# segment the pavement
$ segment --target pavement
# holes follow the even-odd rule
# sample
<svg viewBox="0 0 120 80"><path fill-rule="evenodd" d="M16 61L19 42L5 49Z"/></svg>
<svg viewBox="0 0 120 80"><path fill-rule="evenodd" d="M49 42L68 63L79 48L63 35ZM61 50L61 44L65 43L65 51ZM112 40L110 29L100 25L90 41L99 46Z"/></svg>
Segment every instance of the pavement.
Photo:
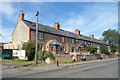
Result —
<svg viewBox="0 0 120 80"><path fill-rule="evenodd" d="M99 76L104 78L109 77L115 78L118 77L118 65L117 67L118 63L117 61L118 59L116 58L110 58L112 59L97 60L91 61L79 62L75 63L59 64L59 66L58 66L55 64L51 64L42 66L30 67L26 67L12 68L8 68L5 66L3 66L2 71L2 77L5 78L79 78L86 77L85 75L87 75L87 77L97 77L98 78ZM62 68L62 66L66 66L68 65L72 67L66 68ZM104 75L107 74L108 74L108 76ZM98 74L95 73L97 72ZM89 72L89 76L88 74Z"/></svg>

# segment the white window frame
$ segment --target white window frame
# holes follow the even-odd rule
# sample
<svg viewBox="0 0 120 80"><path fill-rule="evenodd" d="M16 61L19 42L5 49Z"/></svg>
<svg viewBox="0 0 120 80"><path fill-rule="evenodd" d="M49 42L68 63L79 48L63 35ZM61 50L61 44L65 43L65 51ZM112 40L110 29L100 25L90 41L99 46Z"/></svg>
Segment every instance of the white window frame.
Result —
<svg viewBox="0 0 120 80"><path fill-rule="evenodd" d="M65 48L64 46L61 46L61 52L63 52Z"/></svg>
<svg viewBox="0 0 120 80"><path fill-rule="evenodd" d="M76 40L76 44L77 43L80 41Z"/></svg>
<svg viewBox="0 0 120 80"><path fill-rule="evenodd" d="M64 42L64 37L61 37L61 42Z"/></svg>
<svg viewBox="0 0 120 80"><path fill-rule="evenodd" d="M74 44L74 39L72 39L72 43Z"/></svg>
<svg viewBox="0 0 120 80"><path fill-rule="evenodd" d="M43 51L43 44L38 44L39 47L39 51ZM41 50L40 48L41 46L42 48Z"/></svg>
<svg viewBox="0 0 120 80"><path fill-rule="evenodd" d="M38 33L38 39L43 39L43 33L39 32Z"/></svg>

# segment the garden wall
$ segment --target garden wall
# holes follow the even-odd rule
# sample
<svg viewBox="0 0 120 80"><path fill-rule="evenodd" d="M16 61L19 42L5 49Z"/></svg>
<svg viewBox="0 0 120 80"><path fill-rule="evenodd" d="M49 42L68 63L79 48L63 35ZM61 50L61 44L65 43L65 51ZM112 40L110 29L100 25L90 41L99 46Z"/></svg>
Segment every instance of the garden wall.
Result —
<svg viewBox="0 0 120 80"><path fill-rule="evenodd" d="M78 59L75 61L79 62L84 60L85 57L87 61L95 60L102 59L115 58L118 56L116 55L108 55L102 54L104 55L96 54L86 55L84 56L80 54L81 55L75 55L77 56L72 55L55 55L55 60L54 60L56 64L58 58L59 63L63 63L68 62L68 63L73 61L73 56L76 58L74 59Z"/></svg>
<svg viewBox="0 0 120 80"><path fill-rule="evenodd" d="M70 62L72 62L72 56L70 55L55 55L55 60L54 60L56 64L57 60L58 58L59 63Z"/></svg>

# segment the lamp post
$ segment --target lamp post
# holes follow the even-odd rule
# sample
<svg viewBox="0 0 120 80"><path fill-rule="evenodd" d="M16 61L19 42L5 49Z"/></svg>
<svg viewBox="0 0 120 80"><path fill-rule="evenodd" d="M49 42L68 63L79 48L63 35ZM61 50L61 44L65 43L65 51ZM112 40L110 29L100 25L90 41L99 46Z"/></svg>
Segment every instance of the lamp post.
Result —
<svg viewBox="0 0 120 80"><path fill-rule="evenodd" d="M36 47L35 60L36 65L38 62L38 16L39 12L37 10L36 16L37 20L36 21Z"/></svg>

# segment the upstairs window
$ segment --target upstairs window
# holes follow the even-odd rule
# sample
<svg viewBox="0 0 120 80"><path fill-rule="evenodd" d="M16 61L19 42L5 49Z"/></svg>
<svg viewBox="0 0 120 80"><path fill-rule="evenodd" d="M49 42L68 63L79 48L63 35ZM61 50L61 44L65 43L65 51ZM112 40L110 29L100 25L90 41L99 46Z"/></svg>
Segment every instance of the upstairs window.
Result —
<svg viewBox="0 0 120 80"><path fill-rule="evenodd" d="M93 45L91 41L91 47Z"/></svg>
<svg viewBox="0 0 120 80"><path fill-rule="evenodd" d="M74 44L74 39L72 39L72 43Z"/></svg>
<svg viewBox="0 0 120 80"><path fill-rule="evenodd" d="M64 42L64 37L61 37L61 42Z"/></svg>
<svg viewBox="0 0 120 80"><path fill-rule="evenodd" d="M86 42L85 40L85 44L86 46Z"/></svg>
<svg viewBox="0 0 120 80"><path fill-rule="evenodd" d="M43 39L43 33L38 32L38 39Z"/></svg>
<svg viewBox="0 0 120 80"><path fill-rule="evenodd" d="M41 44L39 44L39 51L42 51L43 49L43 45Z"/></svg>
<svg viewBox="0 0 120 80"><path fill-rule="evenodd" d="M61 51L64 51L64 46L61 46Z"/></svg>
<svg viewBox="0 0 120 80"><path fill-rule="evenodd" d="M78 43L78 40L76 40L76 43Z"/></svg>

